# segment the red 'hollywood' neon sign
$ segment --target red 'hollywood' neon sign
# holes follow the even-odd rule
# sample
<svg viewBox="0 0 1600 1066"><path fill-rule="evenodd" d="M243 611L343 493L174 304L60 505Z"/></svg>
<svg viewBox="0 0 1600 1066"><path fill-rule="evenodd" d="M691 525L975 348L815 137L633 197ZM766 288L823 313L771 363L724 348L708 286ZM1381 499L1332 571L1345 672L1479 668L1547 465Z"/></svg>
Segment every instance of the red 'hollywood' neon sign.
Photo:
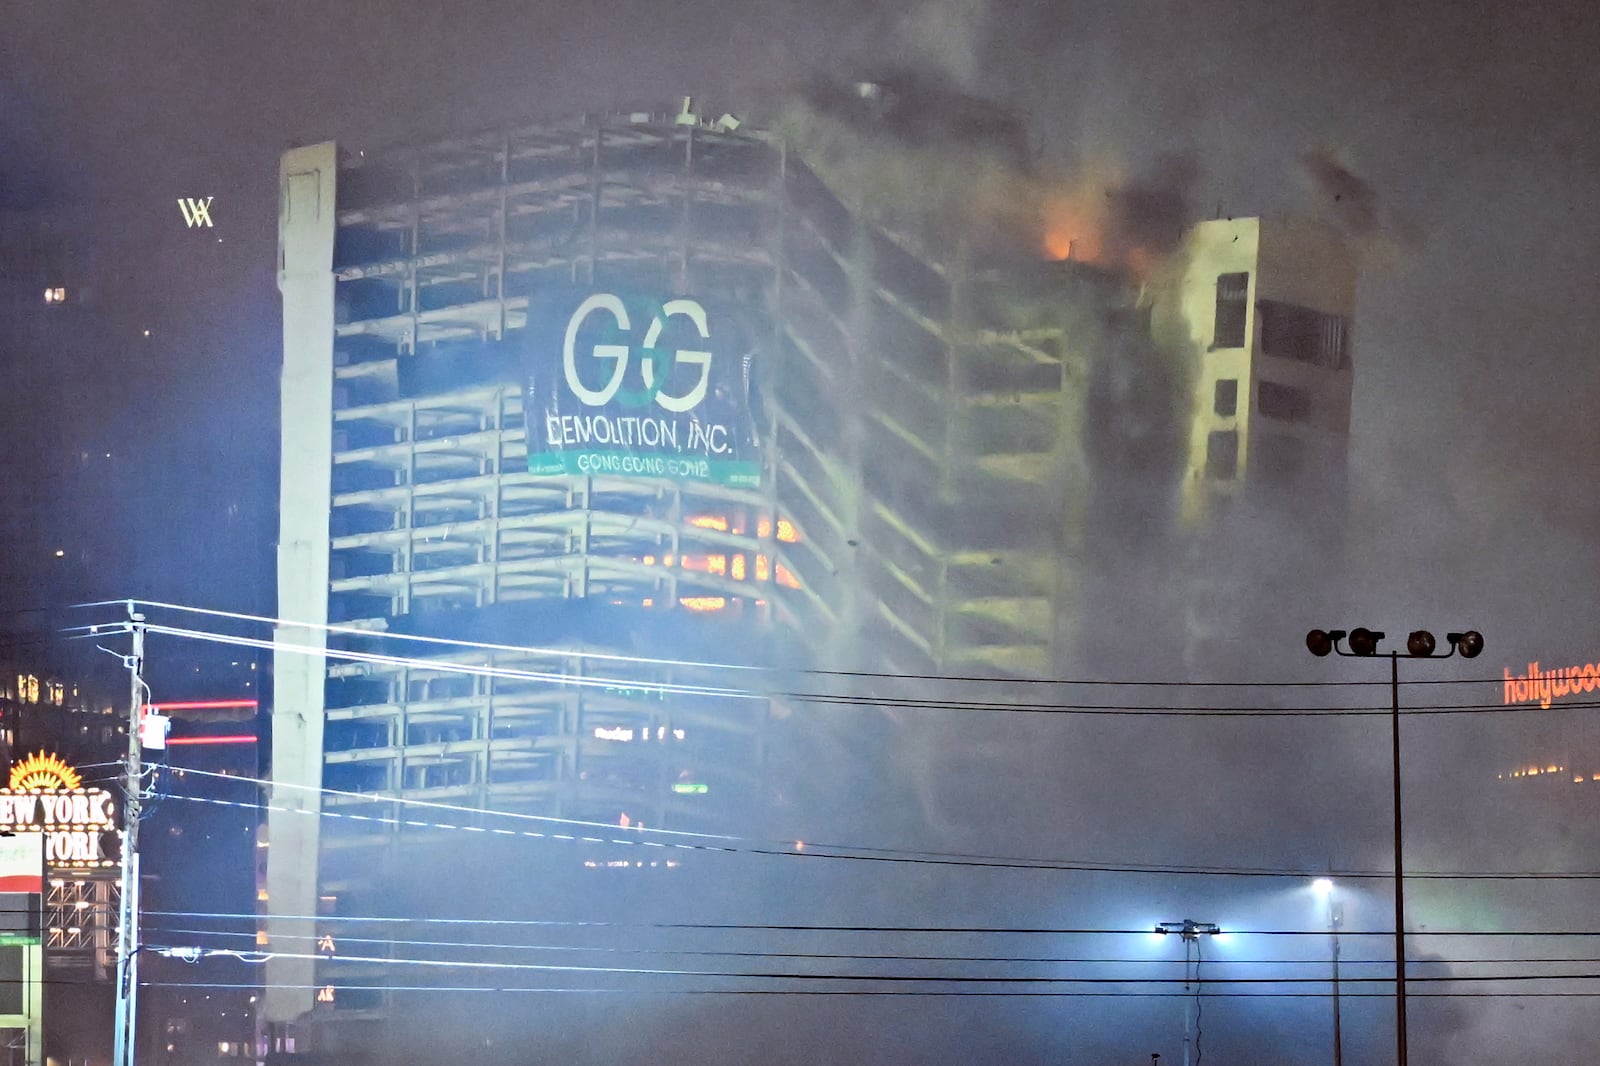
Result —
<svg viewBox="0 0 1600 1066"><path fill-rule="evenodd" d="M1521 703L1537 703L1542 708L1550 707L1553 699L1576 694L1593 692L1600 688L1600 664L1593 663L1542 671L1538 662L1528 663L1527 673L1515 677L1507 667L1504 671L1504 704L1508 706Z"/></svg>

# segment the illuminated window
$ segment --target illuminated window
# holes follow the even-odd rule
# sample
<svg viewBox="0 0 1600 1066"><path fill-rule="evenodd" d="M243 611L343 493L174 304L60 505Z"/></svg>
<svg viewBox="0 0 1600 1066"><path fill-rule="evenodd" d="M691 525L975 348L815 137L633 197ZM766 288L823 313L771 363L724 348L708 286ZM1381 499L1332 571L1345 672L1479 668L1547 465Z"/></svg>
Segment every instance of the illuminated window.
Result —
<svg viewBox="0 0 1600 1066"><path fill-rule="evenodd" d="M763 582L769 580L771 575L771 567L769 558L764 555L757 555L755 562L755 570L756 580Z"/></svg>
<svg viewBox="0 0 1600 1066"><path fill-rule="evenodd" d="M1238 433L1231 431L1213 432L1209 434L1207 452L1207 477L1218 480L1231 480L1236 476L1238 460Z"/></svg>
<svg viewBox="0 0 1600 1066"><path fill-rule="evenodd" d="M1222 417L1235 417L1237 409L1238 381L1234 379L1223 379L1215 382L1214 410L1215 414Z"/></svg>
<svg viewBox="0 0 1600 1066"><path fill-rule="evenodd" d="M732 561L731 570L731 577L735 580L742 581L746 579L746 559L744 555L735 555Z"/></svg>
<svg viewBox="0 0 1600 1066"><path fill-rule="evenodd" d="M680 605L691 611L700 612L706 612L722 610L727 606L727 598L721 597L700 596L702 597L684 597L679 600Z"/></svg>
<svg viewBox="0 0 1600 1066"><path fill-rule="evenodd" d="M776 568L776 575L778 584L784 587L794 589L798 589L802 587L800 580L788 568L779 563Z"/></svg>
<svg viewBox="0 0 1600 1066"><path fill-rule="evenodd" d="M1218 276L1217 286L1213 349L1244 347L1247 313L1247 296L1249 285L1249 273L1231 273Z"/></svg>
<svg viewBox="0 0 1600 1066"><path fill-rule="evenodd" d="M44 290L44 301L47 303L64 303L66 300L66 289L63 287L51 287Z"/></svg>
<svg viewBox="0 0 1600 1066"><path fill-rule="evenodd" d="M800 539L797 529L789 519L778 519L777 524L777 538L781 541L788 543L798 543ZM773 532L773 522L768 519L761 519L757 525L757 536L764 539L770 537Z"/></svg>

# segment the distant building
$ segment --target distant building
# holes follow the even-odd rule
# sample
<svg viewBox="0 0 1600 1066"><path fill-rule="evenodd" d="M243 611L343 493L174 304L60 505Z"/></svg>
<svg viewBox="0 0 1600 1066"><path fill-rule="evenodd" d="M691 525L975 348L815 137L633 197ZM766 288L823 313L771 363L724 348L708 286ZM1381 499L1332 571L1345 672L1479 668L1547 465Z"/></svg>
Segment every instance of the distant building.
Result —
<svg viewBox="0 0 1600 1066"><path fill-rule="evenodd" d="M89 851L56 846L67 838L61 835L45 852L46 862L36 930L43 974L42 1019L43 1051L59 1061L84 1055L110 1055L110 1026L84 1025L85 1018L109 1017L112 996L118 891L116 868L51 857L52 852L89 856ZM77 783L86 789L105 789L127 740L122 721L105 694L19 655L0 662L0 787L53 790ZM117 852L108 835L91 830L81 844L107 849L108 858ZM9 938L0 949L10 974L9 957L31 949ZM11 1047L22 1034L2 1031ZM14 915L7 918L7 932L16 933Z"/></svg>

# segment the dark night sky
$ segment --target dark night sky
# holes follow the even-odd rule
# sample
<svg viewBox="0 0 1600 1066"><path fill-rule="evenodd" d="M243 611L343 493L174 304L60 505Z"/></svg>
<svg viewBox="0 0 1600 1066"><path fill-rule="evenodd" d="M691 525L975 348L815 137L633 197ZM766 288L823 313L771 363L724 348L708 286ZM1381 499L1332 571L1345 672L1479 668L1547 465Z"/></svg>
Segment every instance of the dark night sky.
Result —
<svg viewBox="0 0 1600 1066"><path fill-rule="evenodd" d="M1348 596L1378 628L1477 626L1490 637L1487 665L1589 661L1600 648L1591 606L1600 588L1600 499L1588 481L1600 471L1597 279L1600 275L1599 15L1580 0L1524 5L1312 0L1214 4L1163 2L858 3L841 0L439 4L409 0L24 4L9 0L0 15L0 206L50 204L71 226L110 344L62 354L100 432L146 435L133 449L142 499L109 505L137 528L217 528L218 487L236 470L257 487L242 493L257 529L271 530L279 356L274 265L277 157L285 147L334 137L354 147L690 93L721 109L821 70L869 69L886 60L933 64L977 90L1026 109L1048 164L1064 174L1144 170L1174 152L1199 164L1189 195L1198 215L1324 209L1300 161L1314 151L1335 158L1374 189L1378 222L1357 318L1351 516L1363 567ZM221 606L271 606L247 546L198 565L188 537L155 537L133 566L138 589ZM175 199L214 195L215 231L185 230ZM1343 621L1289 611L1285 632ZM1283 650L1296 672L1313 670L1295 638ZM1592 868L1592 856L1546 858Z"/></svg>
<svg viewBox="0 0 1600 1066"><path fill-rule="evenodd" d="M1600 275L1595 213L1600 154L1595 133L1597 21L1580 2L1514 8L1364 3L1182 4L939 3L479 3L466 8L404 3L9 5L0 126L8 186L60 192L94 250L95 281L119 329L162 327L152 357L118 371L114 399L146 395L154 420L219 404L252 442L270 430L275 377L273 258L276 156L285 146L327 138L377 145L507 119L691 94L728 104L817 70L904 60L934 62L978 90L1017 102L1031 114L1047 159L1064 171L1108 158L1135 172L1162 153L1187 153L1201 165L1190 198L1201 212L1262 213L1310 207L1300 157L1328 151L1375 188L1384 233L1362 294L1353 460L1356 520L1371 550L1369 601L1381 616L1489 617L1522 635L1508 651L1549 654L1573 611L1596 592L1590 531L1599 516L1582 474L1600 439L1583 410L1595 399L1593 278ZM176 196L214 195L220 246L181 226ZM242 334L227 323L241 313L262 329ZM91 356L83 377L110 380Z"/></svg>

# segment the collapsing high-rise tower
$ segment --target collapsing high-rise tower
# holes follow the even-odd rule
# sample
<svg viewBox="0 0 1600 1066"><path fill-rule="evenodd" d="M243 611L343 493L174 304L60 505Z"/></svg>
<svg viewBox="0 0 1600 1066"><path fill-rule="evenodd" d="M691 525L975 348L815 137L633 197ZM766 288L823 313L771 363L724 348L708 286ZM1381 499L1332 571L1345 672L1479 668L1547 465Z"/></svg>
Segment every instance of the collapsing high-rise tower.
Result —
<svg viewBox="0 0 1600 1066"><path fill-rule="evenodd" d="M656 829L738 828L761 808L768 702L703 689L759 686L692 663L729 662L1045 677L1073 662L1098 484L1088 435L1096 360L1132 345L1207 366L1172 378L1200 391L1230 354L1182 347L1232 311L1241 267L1207 282L1208 228L1170 297L1087 263L1045 261L1029 231L1025 137L1008 113L922 84L891 80L818 91L764 129L690 105L531 125L389 152L348 153L329 143L291 150L281 160L280 281L284 304L283 448L272 804L264 934L268 942L313 943L327 930L314 918L378 899L412 847L448 831L410 826L402 799ZM268 962L266 1020L289 1024L311 1011L362 1018L385 1006L388 969L338 971L361 992L342 994L308 952ZM1270 374L1239 371L1234 431L1245 432L1254 395ZM1348 398L1348 365L1311 388L1292 373L1278 384ZM1307 421L1338 439L1343 421ZM1214 284L1214 308L1195 294Z"/></svg>

